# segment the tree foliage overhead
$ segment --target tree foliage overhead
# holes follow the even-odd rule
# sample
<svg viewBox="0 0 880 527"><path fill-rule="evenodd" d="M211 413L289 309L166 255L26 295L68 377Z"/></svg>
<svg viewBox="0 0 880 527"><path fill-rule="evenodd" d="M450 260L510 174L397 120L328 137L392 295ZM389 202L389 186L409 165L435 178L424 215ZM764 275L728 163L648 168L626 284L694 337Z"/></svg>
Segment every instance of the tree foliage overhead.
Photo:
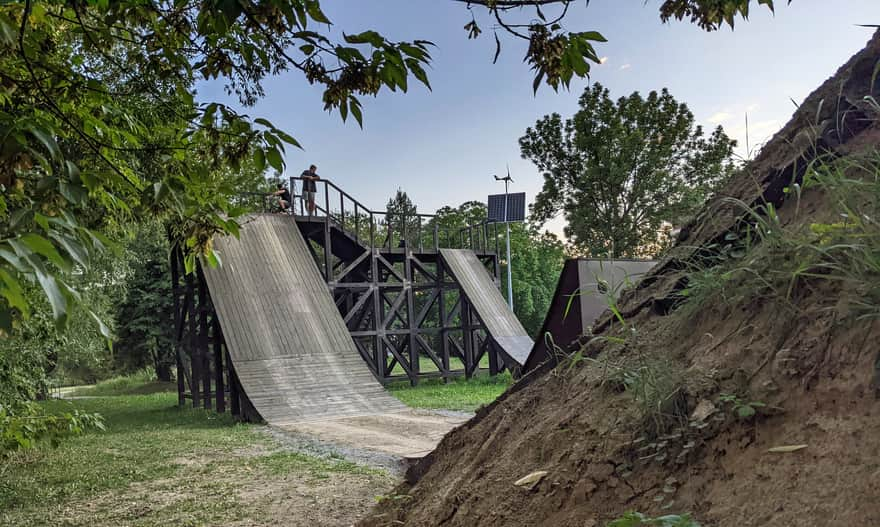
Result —
<svg viewBox="0 0 880 527"><path fill-rule="evenodd" d="M664 222L676 223L693 212L733 168L731 158L735 141L728 138L720 127L707 136L701 127L694 124L694 117L686 105L677 101L666 89L644 97L637 92L613 102L607 89L597 83L585 90L579 101L580 110L571 118L565 120L557 114L545 116L520 139L522 156L534 162L544 176L544 185L532 208L533 220L544 223L561 211L566 219L565 233L577 251L597 257L626 257L643 256L641 249L656 242L657 234Z"/></svg>
<svg viewBox="0 0 880 527"><path fill-rule="evenodd" d="M195 103L193 85L200 79L217 79L247 108L263 95L262 80L281 71L297 71L305 82L322 86L324 108L362 122L361 96L408 89L411 79L429 86L426 67L431 60L428 41L395 42L368 28L344 33L341 39L328 37L330 21L317 0L11 0L0 7L0 198L0 330L4 335L29 314L32 306L23 292L26 282L38 282L60 327L65 324L69 305L81 303L78 292L64 278L72 269L89 267L91 256L108 244L101 231L105 223L146 215L168 218L175 226L175 235L189 250L188 265L201 253L214 262L211 240L216 233L237 233L236 216L241 213L229 197L238 190L216 172L250 157L258 167L283 170L285 145L297 147L298 141L265 119L251 117L218 102ZM481 7L495 19L497 29L529 42L526 60L536 72L535 87L543 82L555 89L576 77L585 77L598 58L592 43L605 41L598 31L569 32L562 25L573 0L474 0L463 2L468 8ZM690 17L709 30L749 13L750 0L667 0L661 7L661 17ZM471 38L481 33L475 17L465 26ZM772 8L770 0L757 1ZM499 53L502 42L495 33Z"/></svg>
<svg viewBox="0 0 880 527"><path fill-rule="evenodd" d="M241 211L232 205L230 197L240 190L223 172L250 157L261 172L267 165L282 171L285 145L299 146L296 140L264 119L254 119L218 103L195 104L193 87L196 80L221 78L246 107L262 95L261 80L286 69L298 69L309 82L323 85L325 106L361 120L359 94L375 94L382 88L406 90L410 74L427 82L422 66L429 60L426 41L392 43L372 31L346 36L343 43L334 43L314 30L329 22L316 1L215 2L67 1L11 2L0 8L0 137L4 137L0 155L0 215L4 219L0 237L0 330L9 333L17 319L27 318L32 308L23 292L25 283L33 278L42 286L59 326L66 322L69 304L78 304L79 294L64 276L75 269L88 267L93 254L108 244L101 232L109 217L119 221L146 215L171 219L176 237L190 249L189 264L199 252L213 261L211 239L215 233L238 233L234 219Z"/></svg>
<svg viewBox="0 0 880 527"><path fill-rule="evenodd" d="M556 91L560 86L568 88L572 77L587 77L593 64L601 63L593 44L606 42L605 37L597 31L570 32L565 29L564 20L572 5L580 2L576 0L454 0L469 6L484 6L493 18L496 47L495 61L501 52L501 41L498 36L498 30L529 43L524 61L530 65L535 74L533 87L536 91L543 81ZM737 17L748 18L753 0L664 0L660 7L660 14L663 21L688 19L708 31L714 31L726 24L733 28ZM472 19L464 26L469 38L478 38L483 31L473 14ZM774 10L774 0L756 0L757 4Z"/></svg>

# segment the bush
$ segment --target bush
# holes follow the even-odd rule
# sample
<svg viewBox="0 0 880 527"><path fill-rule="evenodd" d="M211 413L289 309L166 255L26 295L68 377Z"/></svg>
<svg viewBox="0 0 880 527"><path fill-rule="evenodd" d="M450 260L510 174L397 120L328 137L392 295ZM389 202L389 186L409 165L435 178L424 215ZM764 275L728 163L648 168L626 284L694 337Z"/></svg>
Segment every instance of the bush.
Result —
<svg viewBox="0 0 880 527"><path fill-rule="evenodd" d="M47 414L41 406L33 403L27 403L13 407L0 405L0 460L16 450L32 448L43 442L49 442L54 448L62 439L72 436L78 435L89 429L104 430L103 419L99 414L83 413L75 409L59 415Z"/></svg>

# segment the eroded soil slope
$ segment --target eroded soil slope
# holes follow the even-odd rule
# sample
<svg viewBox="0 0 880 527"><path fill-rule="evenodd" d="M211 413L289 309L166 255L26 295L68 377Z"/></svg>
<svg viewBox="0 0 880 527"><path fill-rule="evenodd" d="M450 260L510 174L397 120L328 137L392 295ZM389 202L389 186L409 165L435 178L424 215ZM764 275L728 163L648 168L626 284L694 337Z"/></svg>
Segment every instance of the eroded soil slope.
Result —
<svg viewBox="0 0 880 527"><path fill-rule="evenodd" d="M446 436L436 451L408 474L408 481L361 523L366 526L402 525L497 526L600 526L632 509L650 515L690 513L705 526L880 526L880 387L877 382L880 341L878 282L877 218L863 211L880 211L878 105L880 90L874 82L880 61L880 34L804 102L791 121L681 234L676 247L635 290L627 292L618 305L626 323L607 315L578 349L560 350L560 359L530 374L473 419ZM514 482L535 471L547 472L536 484L516 486Z"/></svg>

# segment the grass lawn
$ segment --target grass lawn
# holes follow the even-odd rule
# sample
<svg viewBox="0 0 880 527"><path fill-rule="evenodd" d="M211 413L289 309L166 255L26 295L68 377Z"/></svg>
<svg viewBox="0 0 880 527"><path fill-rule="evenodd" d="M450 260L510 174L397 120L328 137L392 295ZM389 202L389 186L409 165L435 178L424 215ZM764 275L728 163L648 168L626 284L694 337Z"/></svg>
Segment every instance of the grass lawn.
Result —
<svg viewBox="0 0 880 527"><path fill-rule="evenodd" d="M422 380L418 386L413 387L406 381L393 383L388 386L389 391L408 406L416 408L457 410L462 411L474 411L479 407L492 402L509 387L512 381L510 374L506 373L496 376L480 375L468 380L461 378L455 379L446 384L440 379Z"/></svg>
<svg viewBox="0 0 880 527"><path fill-rule="evenodd" d="M419 370L422 372L435 372L440 370L435 363L427 356L421 355L419 358ZM463 362L458 357L450 357L450 370L464 370ZM392 371L392 375L405 375L406 372L400 364L396 364ZM480 361L480 368L485 369L489 369L489 360L488 356L483 356Z"/></svg>
<svg viewBox="0 0 880 527"><path fill-rule="evenodd" d="M79 396L106 396L129 395L142 395L165 392L176 392L177 388L175 383L157 381L154 373L150 370L143 370L138 372L101 381L94 385L80 386L67 390L68 395Z"/></svg>
<svg viewBox="0 0 880 527"><path fill-rule="evenodd" d="M374 503L375 497L389 492L395 483L392 477L383 471L348 462L336 456L313 457L280 445L258 426L235 423L229 415L177 406L176 385L156 382L147 374L138 374L64 392L83 399L53 400L43 404L60 413L74 408L103 415L107 431L94 431L63 441L57 449L45 446L17 453L0 464L0 525L109 527L115 526L288 525L350 525ZM389 391L410 407L471 411L494 400L511 384L509 373L495 377L481 375L470 380L457 379L445 385L440 379L421 382L416 388L403 381L389 386Z"/></svg>
<svg viewBox="0 0 880 527"><path fill-rule="evenodd" d="M229 416L198 410L177 408L176 392L89 398L71 401L53 401L45 404L61 412L73 406L83 411L102 413L108 430L90 433L64 441L58 448L42 447L18 453L0 464L0 525L56 526L130 526L263 525L349 525L372 504L375 497L388 491L395 482L387 473L332 457L318 458L285 449L254 426L233 423Z"/></svg>

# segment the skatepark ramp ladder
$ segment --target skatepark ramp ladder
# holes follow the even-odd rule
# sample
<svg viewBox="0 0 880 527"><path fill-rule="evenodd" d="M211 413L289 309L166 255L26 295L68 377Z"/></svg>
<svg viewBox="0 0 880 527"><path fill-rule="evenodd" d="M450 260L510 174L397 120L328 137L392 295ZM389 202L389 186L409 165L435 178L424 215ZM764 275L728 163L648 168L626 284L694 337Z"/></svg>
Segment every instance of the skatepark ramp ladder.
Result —
<svg viewBox="0 0 880 527"><path fill-rule="evenodd" d="M223 264L215 268L204 267L204 275L230 360L241 388L255 409L265 421L275 425L284 425L313 419L386 413L404 409L402 403L387 393L365 366L303 238L287 217L278 215L256 215L243 222L239 239L229 236L218 238L215 245Z"/></svg>

